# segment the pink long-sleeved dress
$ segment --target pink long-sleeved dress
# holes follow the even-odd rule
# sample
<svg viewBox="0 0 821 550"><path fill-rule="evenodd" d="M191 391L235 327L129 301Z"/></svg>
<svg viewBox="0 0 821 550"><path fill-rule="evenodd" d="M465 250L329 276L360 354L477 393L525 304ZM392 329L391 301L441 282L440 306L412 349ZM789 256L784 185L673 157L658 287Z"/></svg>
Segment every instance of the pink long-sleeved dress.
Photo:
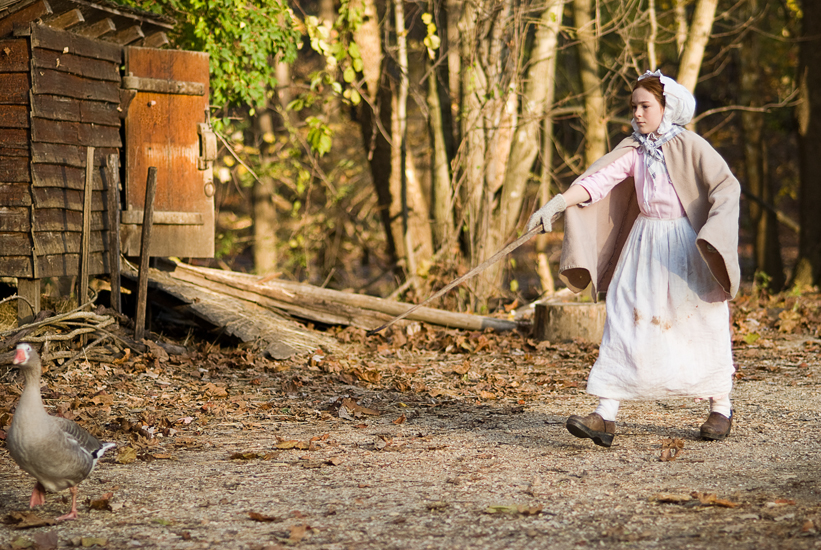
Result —
<svg viewBox="0 0 821 550"><path fill-rule="evenodd" d="M734 370L731 346L729 310L724 293L698 252L695 234L665 170L654 178L646 170L642 149L634 149L603 169L576 183L584 187L591 196L590 204L606 196L615 185L629 177L634 177L640 212L621 254L606 296L607 318L599 355L588 377L587 392L596 396L622 400L655 399L678 396L706 398L728 394L731 390Z"/></svg>

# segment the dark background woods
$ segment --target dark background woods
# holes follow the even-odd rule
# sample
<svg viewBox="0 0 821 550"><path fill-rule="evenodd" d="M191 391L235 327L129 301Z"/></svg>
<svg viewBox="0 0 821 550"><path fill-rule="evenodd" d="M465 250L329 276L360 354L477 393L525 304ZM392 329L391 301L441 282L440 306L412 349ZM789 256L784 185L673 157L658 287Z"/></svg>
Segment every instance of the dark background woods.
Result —
<svg viewBox="0 0 821 550"><path fill-rule="evenodd" d="M746 282L773 290L817 284L821 273L821 186L818 182L821 142L818 121L821 13L814 3L706 0L555 0L518 3L440 1L401 3L377 1L257 2L238 9L232 2L168 1L163 10L179 20L176 45L210 51L217 98L211 95L215 121L224 140L221 150L217 263L227 267L373 294L419 299L493 253L519 232L532 209L563 189L592 161L629 132L628 94L631 82L645 69L658 68L694 89L698 105L694 128L723 154L742 183L742 266ZM560 233L537 239L448 298L450 307L481 311L553 291Z"/></svg>

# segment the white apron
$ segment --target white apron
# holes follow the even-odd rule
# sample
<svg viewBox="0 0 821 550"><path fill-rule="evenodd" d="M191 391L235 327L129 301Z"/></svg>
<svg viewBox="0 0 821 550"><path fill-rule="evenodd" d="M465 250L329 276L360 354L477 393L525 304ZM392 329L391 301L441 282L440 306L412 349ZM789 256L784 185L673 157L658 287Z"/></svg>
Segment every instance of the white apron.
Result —
<svg viewBox="0 0 821 550"><path fill-rule="evenodd" d="M621 400L649 400L679 396L705 398L727 394L731 391L734 370L731 346L729 309L721 289L698 252L695 233L686 217L671 219L649 218L642 214L638 217L625 244L606 297L607 317L598 359L592 368L587 382L587 392L596 396Z"/></svg>

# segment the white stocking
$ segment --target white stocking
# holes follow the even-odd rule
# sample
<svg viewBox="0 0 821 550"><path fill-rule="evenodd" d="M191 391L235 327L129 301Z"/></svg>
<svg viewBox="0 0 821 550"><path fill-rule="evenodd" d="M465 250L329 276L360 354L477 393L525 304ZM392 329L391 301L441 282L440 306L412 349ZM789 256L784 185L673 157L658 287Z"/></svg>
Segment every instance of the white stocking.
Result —
<svg viewBox="0 0 821 550"><path fill-rule="evenodd" d="M615 421L620 405L620 401L615 399L600 397L598 406L595 412L601 416L605 421Z"/></svg>
<svg viewBox="0 0 821 550"><path fill-rule="evenodd" d="M710 407L711 412L715 412L721 414L726 417L730 418L732 411L731 401L728 393L724 395L710 398Z"/></svg>

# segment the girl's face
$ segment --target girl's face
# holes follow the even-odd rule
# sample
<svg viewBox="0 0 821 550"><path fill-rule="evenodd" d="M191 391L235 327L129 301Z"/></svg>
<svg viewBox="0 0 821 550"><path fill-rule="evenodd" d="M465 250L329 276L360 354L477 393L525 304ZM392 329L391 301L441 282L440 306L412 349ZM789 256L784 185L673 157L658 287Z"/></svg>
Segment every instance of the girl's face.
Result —
<svg viewBox="0 0 821 550"><path fill-rule="evenodd" d="M645 88L639 87L634 90L632 94L632 104L633 114L641 134L648 134L656 131L661 123L664 111L654 94Z"/></svg>

